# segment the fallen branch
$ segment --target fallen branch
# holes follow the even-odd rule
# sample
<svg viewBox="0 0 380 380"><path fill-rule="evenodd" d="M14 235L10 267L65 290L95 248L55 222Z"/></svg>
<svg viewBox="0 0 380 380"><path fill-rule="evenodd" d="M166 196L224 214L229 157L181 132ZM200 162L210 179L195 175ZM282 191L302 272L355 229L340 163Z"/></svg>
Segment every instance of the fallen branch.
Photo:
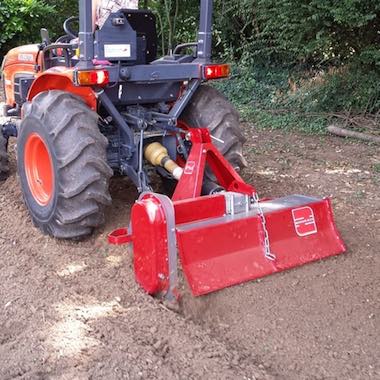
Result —
<svg viewBox="0 0 380 380"><path fill-rule="evenodd" d="M330 125L327 129L331 133L341 137L349 137L359 139L364 141L373 142L379 144L380 144L380 137L363 133L345 129L334 125Z"/></svg>

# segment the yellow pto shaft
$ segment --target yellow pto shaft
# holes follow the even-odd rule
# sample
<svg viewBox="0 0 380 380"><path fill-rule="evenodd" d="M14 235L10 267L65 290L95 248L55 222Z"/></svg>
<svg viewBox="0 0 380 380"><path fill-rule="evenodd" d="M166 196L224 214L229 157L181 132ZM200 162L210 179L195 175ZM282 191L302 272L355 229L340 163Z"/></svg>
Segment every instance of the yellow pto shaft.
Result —
<svg viewBox="0 0 380 380"><path fill-rule="evenodd" d="M170 174L172 174L175 179L179 180L183 173L183 169L174 161L170 158L167 149L158 142L154 142L145 147L144 154L146 160L155 166L161 166L165 168Z"/></svg>

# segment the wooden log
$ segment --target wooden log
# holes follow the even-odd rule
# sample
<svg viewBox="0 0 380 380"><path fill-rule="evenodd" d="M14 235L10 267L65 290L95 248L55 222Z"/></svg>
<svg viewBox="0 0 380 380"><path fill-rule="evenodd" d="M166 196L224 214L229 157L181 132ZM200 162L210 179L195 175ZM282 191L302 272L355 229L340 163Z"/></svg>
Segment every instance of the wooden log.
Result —
<svg viewBox="0 0 380 380"><path fill-rule="evenodd" d="M339 127L335 125L331 125L327 127L328 131L333 134L342 137L347 137L359 139L361 140L375 143L380 144L380 136L371 135L346 129Z"/></svg>

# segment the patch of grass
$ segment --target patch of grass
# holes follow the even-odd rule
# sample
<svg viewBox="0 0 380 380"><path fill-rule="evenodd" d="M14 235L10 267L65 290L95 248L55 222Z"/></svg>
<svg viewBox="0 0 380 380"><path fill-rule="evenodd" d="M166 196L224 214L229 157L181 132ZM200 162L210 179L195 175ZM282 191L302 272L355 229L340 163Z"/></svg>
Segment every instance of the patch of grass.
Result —
<svg viewBox="0 0 380 380"><path fill-rule="evenodd" d="M365 190L361 190L357 191L354 195L356 198L357 199L359 200L367 198L367 192L366 194Z"/></svg>
<svg viewBox="0 0 380 380"><path fill-rule="evenodd" d="M373 165L373 169L375 173L380 173L380 163L376 163Z"/></svg>
<svg viewBox="0 0 380 380"><path fill-rule="evenodd" d="M299 130L305 133L320 134L326 134L326 127L328 123L327 119L321 117L317 118L305 117L291 112L279 115L274 114L265 109L263 110L252 110L248 113L244 115L247 119L253 122L257 127L265 129L265 128L274 129L281 129L286 131Z"/></svg>
<svg viewBox="0 0 380 380"><path fill-rule="evenodd" d="M233 66L233 76L228 80L222 81L215 84L235 105L245 120L252 122L259 128L264 128L288 130L299 130L306 133L319 134L325 134L327 125L342 113L354 114L377 113L380 109L380 72L368 70L354 66L328 69L324 70L303 70L299 68L275 67L260 67L247 64Z"/></svg>

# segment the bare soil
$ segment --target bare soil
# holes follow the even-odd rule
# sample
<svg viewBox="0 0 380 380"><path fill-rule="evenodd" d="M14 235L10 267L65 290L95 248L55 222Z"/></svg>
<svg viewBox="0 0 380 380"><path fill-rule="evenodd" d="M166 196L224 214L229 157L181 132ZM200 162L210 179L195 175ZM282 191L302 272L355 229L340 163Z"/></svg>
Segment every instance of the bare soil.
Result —
<svg viewBox="0 0 380 380"><path fill-rule="evenodd" d="M149 297L134 282L131 252L124 247L112 247L106 244L106 234L113 229L127 224L129 210L137 194L126 178L112 180L113 207L108 210L106 227L84 242L57 241L43 235L32 224L24 206L17 179L14 144L11 144L11 177L0 185L0 379L217 379L380 379L380 275L380 174L379 169L380 159L378 146L332 137L321 137L275 131L257 131L247 123L243 127L248 140L246 155L250 165L243 177L258 188L263 196L278 196L295 193L333 197L337 224L348 247L347 254L195 299L186 292L181 305L177 309Z"/></svg>

